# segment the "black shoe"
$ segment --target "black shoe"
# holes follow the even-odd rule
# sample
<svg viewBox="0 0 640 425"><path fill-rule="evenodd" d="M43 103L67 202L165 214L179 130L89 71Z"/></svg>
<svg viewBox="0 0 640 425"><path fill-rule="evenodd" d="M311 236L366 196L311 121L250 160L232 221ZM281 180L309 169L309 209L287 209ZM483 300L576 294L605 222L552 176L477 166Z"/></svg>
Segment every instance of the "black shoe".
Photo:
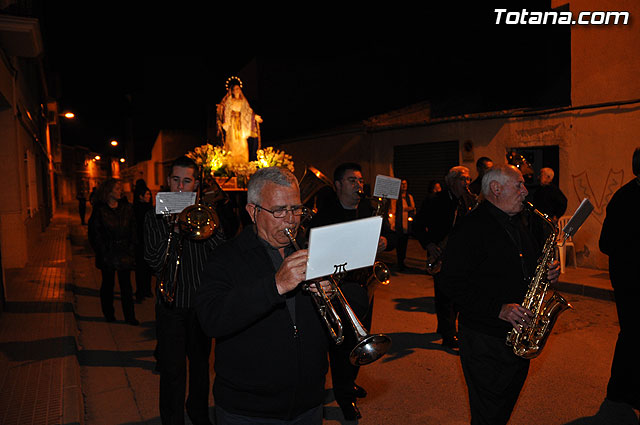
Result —
<svg viewBox="0 0 640 425"><path fill-rule="evenodd" d="M359 410L355 401L337 401L343 413L345 420L352 421L363 418Z"/></svg>
<svg viewBox="0 0 640 425"><path fill-rule="evenodd" d="M443 338L443 340L442 344L447 347L451 349L458 349L459 347L459 342L458 338L455 334L454 336L446 338Z"/></svg>
<svg viewBox="0 0 640 425"><path fill-rule="evenodd" d="M357 398L365 398L367 395L367 391L362 387L354 383L354 393Z"/></svg>
<svg viewBox="0 0 640 425"><path fill-rule="evenodd" d="M134 318L135 319L130 319L126 320L126 323L130 325L135 326L139 325L139 321L138 320Z"/></svg>
<svg viewBox="0 0 640 425"><path fill-rule="evenodd" d="M105 320L108 322L114 322L116 320L115 317L116 316L105 316Z"/></svg>

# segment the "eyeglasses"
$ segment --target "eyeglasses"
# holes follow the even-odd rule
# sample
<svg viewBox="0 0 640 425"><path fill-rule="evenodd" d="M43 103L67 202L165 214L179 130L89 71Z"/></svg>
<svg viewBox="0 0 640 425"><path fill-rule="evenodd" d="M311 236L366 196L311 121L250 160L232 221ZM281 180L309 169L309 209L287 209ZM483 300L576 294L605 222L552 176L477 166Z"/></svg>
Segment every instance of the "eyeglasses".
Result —
<svg viewBox="0 0 640 425"><path fill-rule="evenodd" d="M357 184L358 185L362 185L364 184L364 180L363 178L349 177L350 178L346 178L347 182L350 184L354 186Z"/></svg>
<svg viewBox="0 0 640 425"><path fill-rule="evenodd" d="M307 207L301 206L295 206L291 208L287 208L283 207L272 211L261 206L257 204L254 205L260 209L270 213L276 218L282 218L286 217L288 212L291 212L293 216L304 216L308 214L309 210Z"/></svg>

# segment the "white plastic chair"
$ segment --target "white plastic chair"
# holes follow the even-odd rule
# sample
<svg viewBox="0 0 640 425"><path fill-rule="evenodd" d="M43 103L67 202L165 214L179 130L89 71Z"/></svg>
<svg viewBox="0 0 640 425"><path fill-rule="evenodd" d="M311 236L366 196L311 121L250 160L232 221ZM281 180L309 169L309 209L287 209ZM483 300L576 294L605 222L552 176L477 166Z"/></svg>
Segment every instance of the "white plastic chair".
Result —
<svg viewBox="0 0 640 425"><path fill-rule="evenodd" d="M575 247L573 242L572 237L567 238L563 246L564 235L562 230L568 221L570 220L571 216L563 216L558 219L558 223L557 223L559 231L558 238L556 242L558 248L561 271L561 273L565 273L565 268L566 250L569 246L571 248L573 261L573 266L577 268L577 263Z"/></svg>

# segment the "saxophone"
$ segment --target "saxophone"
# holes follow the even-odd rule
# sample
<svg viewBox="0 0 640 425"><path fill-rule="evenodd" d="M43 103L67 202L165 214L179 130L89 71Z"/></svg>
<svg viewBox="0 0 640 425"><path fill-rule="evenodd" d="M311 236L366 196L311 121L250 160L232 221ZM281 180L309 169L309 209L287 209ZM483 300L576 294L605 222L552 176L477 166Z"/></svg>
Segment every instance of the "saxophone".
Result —
<svg viewBox="0 0 640 425"><path fill-rule="evenodd" d="M531 203L527 202L525 206L541 218L552 227L551 233L547 238L534 275L530 283L522 305L533 313L532 323L519 334L514 328L509 333L506 340L506 344L513 347L513 351L517 356L527 359L537 358L543 348L560 313L572 307L561 294L554 292L545 303L545 297L550 283L547 278L549 263L553 261L555 254L556 240L559 230L555 224L546 215L535 209Z"/></svg>

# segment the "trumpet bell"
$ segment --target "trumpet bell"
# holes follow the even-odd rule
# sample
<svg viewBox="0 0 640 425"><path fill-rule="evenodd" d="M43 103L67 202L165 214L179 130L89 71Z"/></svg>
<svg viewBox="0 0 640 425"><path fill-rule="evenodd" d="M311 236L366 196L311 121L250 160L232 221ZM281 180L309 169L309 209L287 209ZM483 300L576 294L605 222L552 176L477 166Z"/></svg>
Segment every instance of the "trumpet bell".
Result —
<svg viewBox="0 0 640 425"><path fill-rule="evenodd" d="M319 191L325 187L333 188L333 184L332 181L317 169L311 166L308 166L299 182L300 193L302 204L307 204Z"/></svg>
<svg viewBox="0 0 640 425"><path fill-rule="evenodd" d="M349 358L351 363L356 366L361 366L369 364L381 358L391 347L391 339L389 336L382 334L374 334L368 336L357 344L351 352Z"/></svg>
<svg viewBox="0 0 640 425"><path fill-rule="evenodd" d="M203 204L194 204L184 209L180 215L179 222L181 231L188 235L189 238L193 240L201 240L208 239L214 232L219 223L219 220L215 210Z"/></svg>

